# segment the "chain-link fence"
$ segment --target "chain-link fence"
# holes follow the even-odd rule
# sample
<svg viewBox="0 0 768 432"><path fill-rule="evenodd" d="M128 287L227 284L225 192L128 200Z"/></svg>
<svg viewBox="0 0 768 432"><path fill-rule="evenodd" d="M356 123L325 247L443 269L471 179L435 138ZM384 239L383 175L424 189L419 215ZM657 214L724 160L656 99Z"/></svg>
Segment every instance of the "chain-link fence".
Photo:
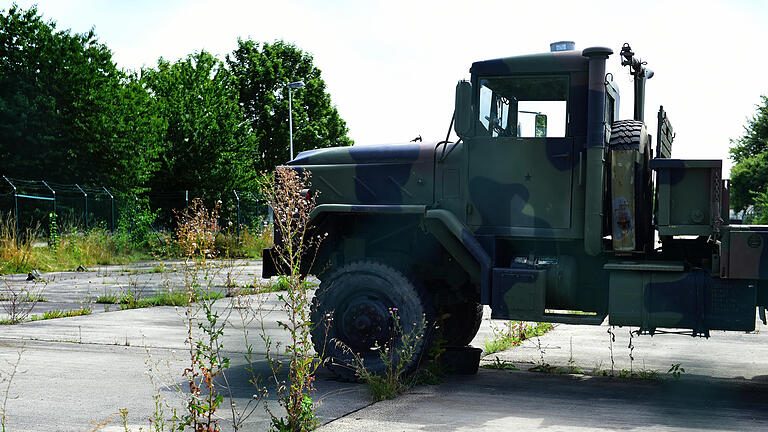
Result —
<svg viewBox="0 0 768 432"><path fill-rule="evenodd" d="M158 231L173 229L177 214L189 205L198 195L191 190L154 192L136 195L113 190L103 185L63 184L41 180L16 179L3 176L0 186L0 213L5 213L14 223L19 234L32 229L44 235L50 222L50 214L55 212L60 230L84 230L98 228L114 231L118 229L123 218L132 212L146 210L155 214L153 229ZM264 201L259 198L257 191L233 190L221 192L217 200L222 206L220 213L222 226L232 226L239 231L244 227L257 227L271 222L271 211Z"/></svg>

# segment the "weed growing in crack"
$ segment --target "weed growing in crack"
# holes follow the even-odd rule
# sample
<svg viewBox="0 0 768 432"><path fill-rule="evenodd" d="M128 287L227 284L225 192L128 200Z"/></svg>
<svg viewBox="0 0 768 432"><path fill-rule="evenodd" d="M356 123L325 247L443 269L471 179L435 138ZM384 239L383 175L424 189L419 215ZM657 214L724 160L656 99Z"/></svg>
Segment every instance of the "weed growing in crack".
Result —
<svg viewBox="0 0 768 432"><path fill-rule="evenodd" d="M425 317L409 333L403 333L399 315L396 308L392 308L389 313L393 323L393 330L391 339L383 346L375 347L384 365L384 372L379 375L366 370L363 359L351 349L349 351L353 354L357 364L356 371L357 376L365 383L374 402L386 399L391 399L401 394L416 383L417 375L408 376L409 367L413 361L419 361L413 358L415 351L420 339L424 337L426 326Z"/></svg>
<svg viewBox="0 0 768 432"><path fill-rule="evenodd" d="M497 355L494 361L490 363L485 363L481 365L481 367L490 369L505 370L520 370L513 363L499 359Z"/></svg>
<svg viewBox="0 0 768 432"><path fill-rule="evenodd" d="M7 368L0 368L0 386L2 386L2 405L0 405L0 429L2 432L6 432L8 416L7 407L7 403L10 397L11 386L15 377L18 372L22 357L25 350L23 345L18 351L15 361L5 361Z"/></svg>
<svg viewBox="0 0 768 432"><path fill-rule="evenodd" d="M32 311L38 302L46 299L41 295L47 285L47 281L37 282L39 281L9 282L3 275L0 287L0 305L8 316L0 322L3 324L15 324L20 323L28 319Z"/></svg>
<svg viewBox="0 0 768 432"><path fill-rule="evenodd" d="M279 404L285 409L285 416L278 416L264 403L272 419L272 427L276 430L304 431L314 429L317 423L311 396L316 371L320 364L317 360L311 339L311 332L309 287L305 283L303 270L312 268L318 247L324 236L315 235L310 224L310 215L316 204L316 195L304 192L311 189L311 174L307 171L299 171L289 167L277 167L273 182L263 182L260 187L273 211L276 236L272 257L276 265L286 277L288 288L277 296L281 310L287 314L287 319L278 323L278 327L289 334L289 342L283 347L288 358L288 382L281 380L277 377L284 363L268 353L268 360L276 383ZM263 337L269 350L271 342L264 332Z"/></svg>
<svg viewBox="0 0 768 432"><path fill-rule="evenodd" d="M221 314L214 307L215 298L199 294L210 292L216 277L216 267L209 261L216 256L214 244L218 226L218 205L209 211L200 199L194 199L192 204L177 216L179 221L176 233L177 247L185 256L182 268L185 283L186 305L184 310L189 354L189 363L183 374L186 379L189 390L186 402L187 412L180 427L189 426L196 431L216 431L220 430L215 413L223 401L223 397L217 390L216 379L220 377L226 381L225 372L229 365L229 359L222 355L222 339L226 322L232 309L227 309Z"/></svg>
<svg viewBox="0 0 768 432"><path fill-rule="evenodd" d="M576 366L575 361L573 355L573 338L571 335L569 343L569 355L568 364L566 372L572 374L581 374L582 370Z"/></svg>
<svg viewBox="0 0 768 432"><path fill-rule="evenodd" d="M544 348L541 343L541 338L537 336L536 339L537 343L537 347L540 355L540 359L538 363L529 369L529 371L550 373L556 370L556 368L545 362L545 354L546 352Z"/></svg>
<svg viewBox="0 0 768 432"><path fill-rule="evenodd" d="M197 323L198 327L202 334L194 343L190 333L190 355L191 365L183 372L189 383L190 396L188 403L188 415L185 422L195 430L214 431L219 430L218 422L215 416L217 410L223 401L223 395L216 391L215 380L220 376L226 381L224 373L230 364L229 359L221 354L223 346L221 339L224 333L227 316L222 317L213 308L212 302L204 301L199 304L206 318Z"/></svg>
<svg viewBox="0 0 768 432"><path fill-rule="evenodd" d="M675 363L677 364L672 364L670 368L667 372L667 373L671 375L677 380L679 380L684 373L686 372L685 368L681 367L681 363Z"/></svg>
<svg viewBox="0 0 768 432"><path fill-rule="evenodd" d="M491 321L492 337L484 342L484 348L487 354L491 354L509 349L514 346L519 346L524 340L540 336L554 328L551 323L532 323L520 321L505 321L501 327L496 326Z"/></svg>

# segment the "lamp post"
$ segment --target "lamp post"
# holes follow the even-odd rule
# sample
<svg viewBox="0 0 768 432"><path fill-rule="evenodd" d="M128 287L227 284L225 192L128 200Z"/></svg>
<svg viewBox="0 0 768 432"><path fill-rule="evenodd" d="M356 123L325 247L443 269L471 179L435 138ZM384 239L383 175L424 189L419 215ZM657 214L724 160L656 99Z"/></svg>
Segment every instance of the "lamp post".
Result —
<svg viewBox="0 0 768 432"><path fill-rule="evenodd" d="M290 160L293 160L293 145L292 122L292 90L301 88L305 85L303 81L298 81L287 84L289 95L289 122L290 156Z"/></svg>

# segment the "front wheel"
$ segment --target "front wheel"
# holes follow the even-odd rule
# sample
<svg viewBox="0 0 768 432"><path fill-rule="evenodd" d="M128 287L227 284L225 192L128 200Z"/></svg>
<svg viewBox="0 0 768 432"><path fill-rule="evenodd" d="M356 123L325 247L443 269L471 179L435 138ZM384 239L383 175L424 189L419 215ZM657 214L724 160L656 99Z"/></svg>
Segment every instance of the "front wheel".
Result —
<svg viewBox="0 0 768 432"><path fill-rule="evenodd" d="M372 261L358 261L341 267L324 277L316 293L311 305L312 337L316 352L322 356L327 367L339 378L350 381L358 379L357 369L364 366L369 373L378 374L385 372L387 365L380 355L384 347L392 349L393 361L400 361L400 354L409 356L404 367L406 372L414 369L429 347L428 330L434 314L420 288L399 271L383 263ZM397 326L394 317L400 322Z"/></svg>

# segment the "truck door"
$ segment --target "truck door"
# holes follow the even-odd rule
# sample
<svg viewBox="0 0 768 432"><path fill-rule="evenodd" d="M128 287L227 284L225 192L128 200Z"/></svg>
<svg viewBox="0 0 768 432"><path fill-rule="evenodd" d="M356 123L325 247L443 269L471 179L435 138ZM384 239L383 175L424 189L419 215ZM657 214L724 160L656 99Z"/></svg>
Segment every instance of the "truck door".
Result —
<svg viewBox="0 0 768 432"><path fill-rule="evenodd" d="M504 77L480 77L478 81L477 108L478 116L475 136L468 144L468 171L467 224L475 230L494 232L499 228L520 228L511 235L535 235L534 229L568 229L571 225L572 192L571 187L574 162L573 139L568 137L568 76L508 76Z"/></svg>

